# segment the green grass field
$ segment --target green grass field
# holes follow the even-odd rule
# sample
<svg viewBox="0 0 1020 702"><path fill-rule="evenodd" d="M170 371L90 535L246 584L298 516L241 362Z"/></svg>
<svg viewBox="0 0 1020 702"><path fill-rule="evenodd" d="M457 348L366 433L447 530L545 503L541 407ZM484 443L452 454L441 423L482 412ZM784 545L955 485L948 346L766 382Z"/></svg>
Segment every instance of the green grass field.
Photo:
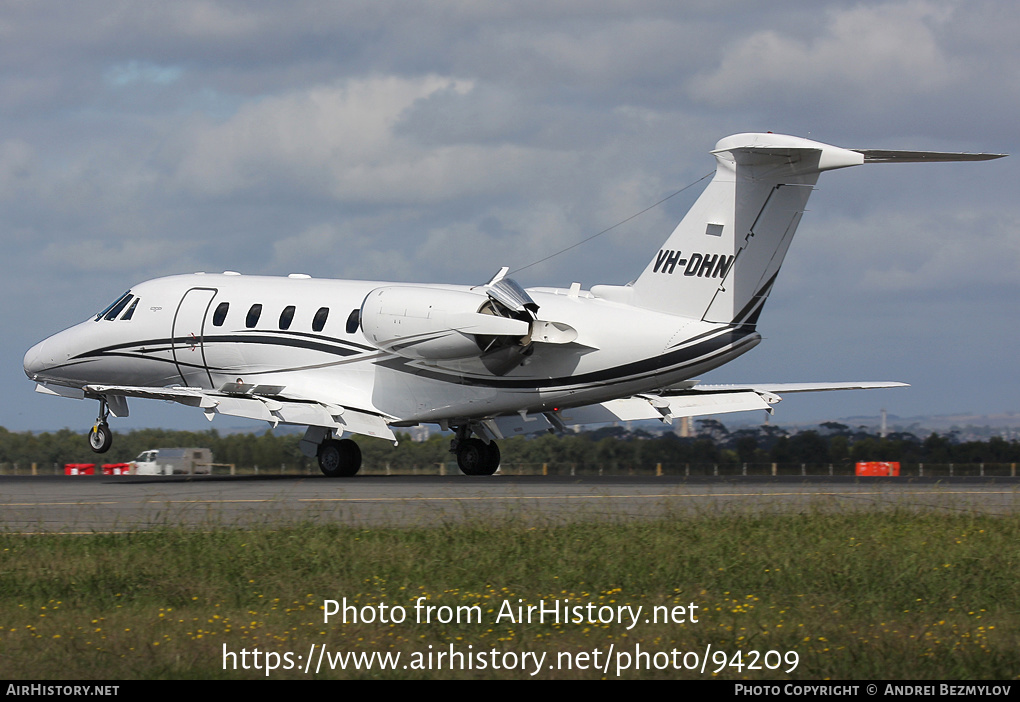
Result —
<svg viewBox="0 0 1020 702"><path fill-rule="evenodd" d="M253 650L280 656L269 678L529 678L537 665L520 654L546 652L537 678L916 679L1002 679L1020 676L1020 517L920 514L901 511L862 511L840 514L698 516L643 523L583 522L557 526L511 522L415 529L359 529L307 524L283 524L250 530L169 528L130 534L73 536L0 536L0 678L98 679L266 677L254 667ZM502 608L540 604L643 607L638 623L511 622L495 620ZM396 670L337 670L303 671L309 657L315 658L324 651L402 654ZM407 615L403 623L342 623L339 614L324 624L324 600L344 600L378 619L382 604L393 617L399 604ZM450 670L435 654L454 651L488 655L485 670ZM417 622L414 604L424 595L433 615L478 612L482 621ZM685 607L684 623L645 623L654 607ZM236 670L224 670L224 648L235 655ZM434 670L415 669L414 661L424 664L432 652ZM638 650L646 652L644 670L634 670ZM516 660L516 669L491 669L492 659L508 665ZM707 664L692 671L692 651ZM755 655L760 671L745 667ZM698 622L689 621L693 602Z"/></svg>

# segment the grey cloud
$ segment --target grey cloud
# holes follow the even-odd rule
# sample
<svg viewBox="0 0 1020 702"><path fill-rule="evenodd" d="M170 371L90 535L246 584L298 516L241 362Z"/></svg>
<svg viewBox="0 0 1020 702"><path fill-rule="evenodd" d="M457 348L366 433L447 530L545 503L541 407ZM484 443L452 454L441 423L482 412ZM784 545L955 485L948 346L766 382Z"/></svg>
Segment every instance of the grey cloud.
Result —
<svg viewBox="0 0 1020 702"><path fill-rule="evenodd" d="M1018 151L1014 117L1020 107L1020 66L1014 41L1020 9L993 1L792 2L783 4L636 2L243 2L200 0L153 4L96 1L91 3L18 3L0 9L0 222L9 254L0 266L5 320L15 331L0 342L0 387L25 407L25 417L0 416L0 426L44 428L52 421L79 425L92 408L33 396L19 368L25 348L84 316L135 281L168 273L198 270L477 283L501 265L524 266L621 221L712 170L711 146L728 133L772 129L855 147ZM761 322L767 343L722 376L740 380L827 380L825 369L887 375L885 366L851 340L876 329L896 340L896 319L908 327L901 343L924 351L923 378L950 372L929 349L949 310L965 316L968 329L998 325L1012 313L997 300L1016 295L1016 158L992 163L872 167L824 175ZM626 282L641 270L696 195L697 188L579 248L519 274L525 284ZM977 399L983 391L1003 410L1007 399L984 386L969 391ZM934 387L917 404L947 401Z"/></svg>

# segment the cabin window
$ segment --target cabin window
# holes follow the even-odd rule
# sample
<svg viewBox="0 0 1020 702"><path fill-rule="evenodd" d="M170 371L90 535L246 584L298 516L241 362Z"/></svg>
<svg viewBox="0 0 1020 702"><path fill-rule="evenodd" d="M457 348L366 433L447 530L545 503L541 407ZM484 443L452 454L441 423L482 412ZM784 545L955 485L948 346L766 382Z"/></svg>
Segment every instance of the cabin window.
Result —
<svg viewBox="0 0 1020 702"><path fill-rule="evenodd" d="M121 313L133 297L131 294L127 294L118 301L107 313L104 318L105 320L112 321Z"/></svg>
<svg viewBox="0 0 1020 702"><path fill-rule="evenodd" d="M212 322L214 326L218 327L223 325L229 309L229 302L221 302L215 309Z"/></svg>
<svg viewBox="0 0 1020 702"><path fill-rule="evenodd" d="M348 334L352 334L356 332L360 323L360 309L354 309L350 314L347 320L346 327L346 331Z"/></svg>
<svg viewBox="0 0 1020 702"><path fill-rule="evenodd" d="M329 312L329 308L323 307L318 309L313 319L312 326L313 331L317 332L321 332L325 325Z"/></svg>
<svg viewBox="0 0 1020 702"><path fill-rule="evenodd" d="M279 324L279 328L282 330L287 330L291 325L295 311L295 306L286 306L280 315Z"/></svg>
<svg viewBox="0 0 1020 702"><path fill-rule="evenodd" d="M253 304L247 314L245 323L247 328L254 328L258 323L262 310L262 304Z"/></svg>
<svg viewBox="0 0 1020 702"><path fill-rule="evenodd" d="M96 316L94 321L98 321L103 318L115 307L122 301L131 298L130 290L118 298L112 303L105 308ZM119 308L123 310L123 307Z"/></svg>
<svg viewBox="0 0 1020 702"><path fill-rule="evenodd" d="M125 313L121 318L121 320L130 320L132 317L136 308L137 308L140 298L135 298L131 305Z"/></svg>

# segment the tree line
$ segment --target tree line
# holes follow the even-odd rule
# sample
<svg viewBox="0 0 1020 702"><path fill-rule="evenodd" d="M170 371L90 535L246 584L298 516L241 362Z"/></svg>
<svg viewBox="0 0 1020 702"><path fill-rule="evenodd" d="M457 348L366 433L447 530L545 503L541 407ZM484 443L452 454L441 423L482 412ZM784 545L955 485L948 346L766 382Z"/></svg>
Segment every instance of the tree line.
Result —
<svg viewBox="0 0 1020 702"><path fill-rule="evenodd" d="M770 425L729 430L719 420L707 419L697 421L694 437L680 437L672 433L653 435L645 431L614 427L568 434L516 437L499 442L504 464L567 464L582 469L603 465L621 469L683 464L715 464L723 466L746 464L831 464L844 467L859 461L898 461L902 463L950 464L1020 463L1020 441L994 437L981 441L961 441L955 433L933 433L923 438L908 432L895 432L883 437L862 428L856 429L829 421L811 430L792 432ZM116 434L113 448L105 455L92 454L81 433L65 429L54 432L12 432L0 427L0 464L41 465L76 463L115 463L131 461L142 452L153 448L194 447L210 448L217 463L233 464L241 468L316 470L315 459L304 456L299 449L300 433L276 432L221 434L214 429L200 432L141 429ZM411 441L409 435L398 434L399 446L383 440L358 437L365 467L401 470L456 463L449 449L450 435L435 434L423 442Z"/></svg>

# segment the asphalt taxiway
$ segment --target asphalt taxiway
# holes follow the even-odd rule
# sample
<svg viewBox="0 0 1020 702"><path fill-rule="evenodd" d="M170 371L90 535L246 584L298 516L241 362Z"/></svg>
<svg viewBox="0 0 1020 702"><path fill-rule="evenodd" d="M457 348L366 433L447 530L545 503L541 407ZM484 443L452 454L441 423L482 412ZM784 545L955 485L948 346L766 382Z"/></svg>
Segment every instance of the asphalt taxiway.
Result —
<svg viewBox="0 0 1020 702"><path fill-rule="evenodd" d="M204 528L311 521L360 526L397 526L432 525L470 520L529 519L542 524L578 520L628 521L677 515L716 514L723 512L902 509L1006 515L1020 511L1020 478L725 477L703 478L612 476L596 477L516 476L359 476L342 480L315 476L167 477L119 476L0 476L0 528L10 533L79 533L120 532L180 525Z"/></svg>

